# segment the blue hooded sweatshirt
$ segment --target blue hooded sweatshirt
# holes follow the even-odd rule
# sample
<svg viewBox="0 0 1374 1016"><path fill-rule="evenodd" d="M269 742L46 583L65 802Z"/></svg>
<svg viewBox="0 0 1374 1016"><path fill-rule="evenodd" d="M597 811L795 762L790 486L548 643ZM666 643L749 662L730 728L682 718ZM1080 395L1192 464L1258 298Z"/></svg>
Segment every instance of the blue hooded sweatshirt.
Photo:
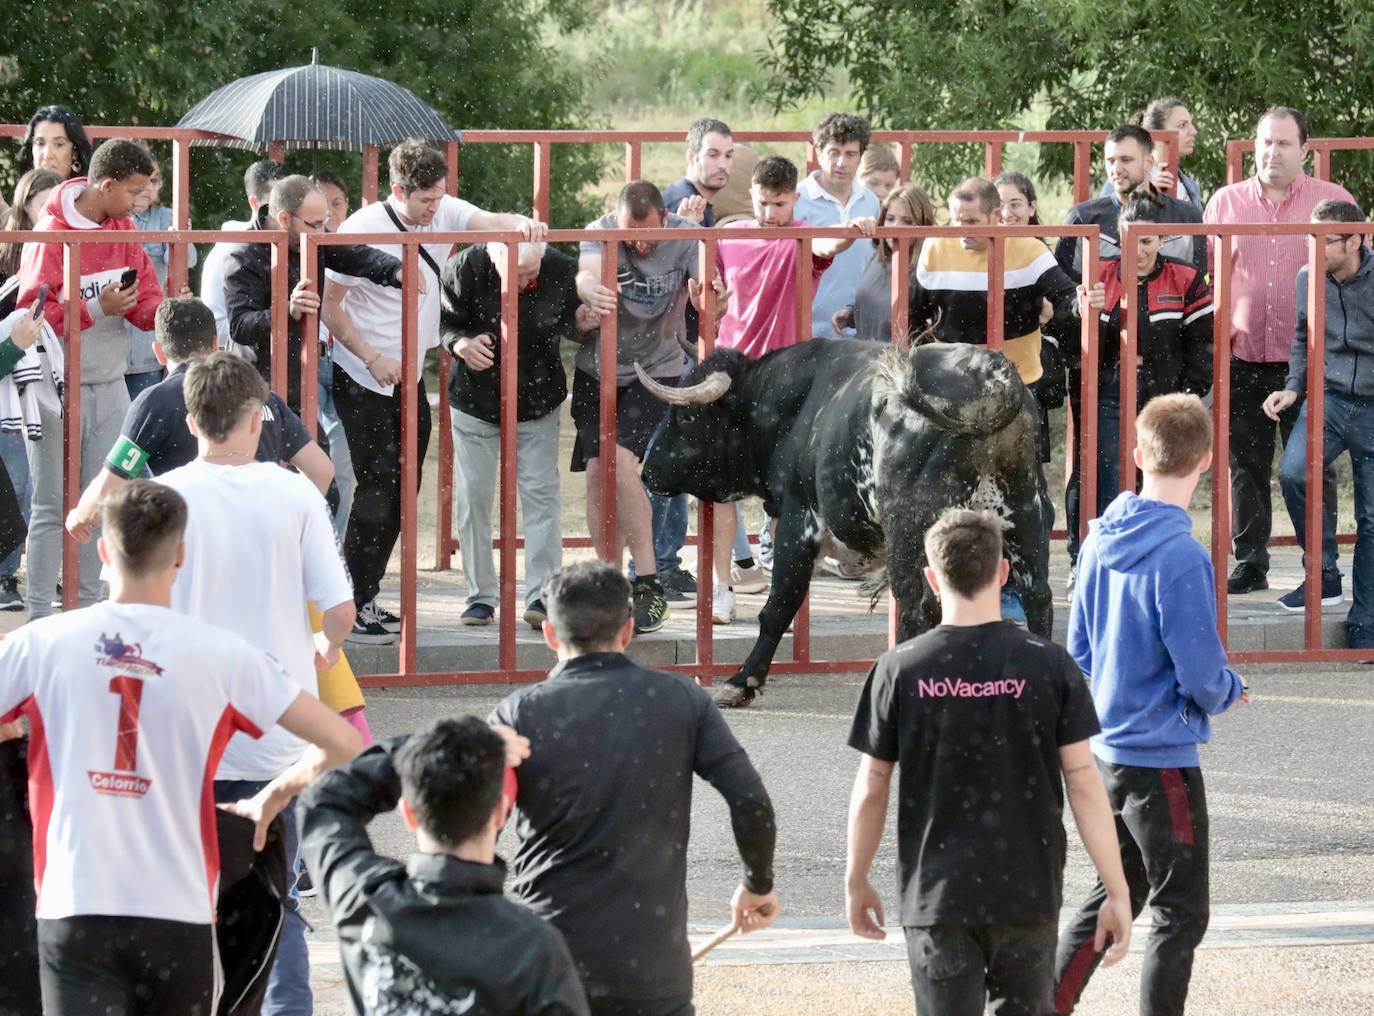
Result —
<svg viewBox="0 0 1374 1016"><path fill-rule="evenodd" d="M1089 678L1102 732L1091 740L1093 753L1105 762L1149 768L1196 767L1199 763L1197 745L1210 739L1210 716L1222 713L1242 695L1242 679L1229 667L1217 631L1214 570L1205 550L1193 537L1191 518L1179 507L1143 498L1128 491L1120 494L1092 526L1081 550L1069 626L1069 651Z"/></svg>

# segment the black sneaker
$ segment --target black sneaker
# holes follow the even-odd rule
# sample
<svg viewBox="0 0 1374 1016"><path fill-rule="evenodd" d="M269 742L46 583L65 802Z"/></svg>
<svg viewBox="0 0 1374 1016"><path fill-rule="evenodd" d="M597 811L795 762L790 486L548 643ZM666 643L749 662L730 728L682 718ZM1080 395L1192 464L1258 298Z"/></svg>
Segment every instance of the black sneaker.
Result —
<svg viewBox="0 0 1374 1016"><path fill-rule="evenodd" d="M475 603L469 606L460 617L460 623L465 626L485 626L494 623L495 617L495 610L489 604Z"/></svg>
<svg viewBox="0 0 1374 1016"><path fill-rule="evenodd" d="M662 576L661 581L665 598L670 606L690 606L695 605L697 596L697 585L693 576L681 567L677 567Z"/></svg>
<svg viewBox="0 0 1374 1016"><path fill-rule="evenodd" d="M1267 573L1254 565L1242 563L1236 565L1228 578L1227 589L1229 594L1241 594L1268 589Z"/></svg>
<svg viewBox="0 0 1374 1016"><path fill-rule="evenodd" d="M399 634L401 630L401 619L393 613L379 606L375 599L370 605L373 615L384 629L394 634Z"/></svg>
<svg viewBox="0 0 1374 1016"><path fill-rule="evenodd" d="M374 603L368 603L357 613L354 624L347 640L356 644L389 645L397 642L397 635L384 627L376 614Z"/></svg>
<svg viewBox="0 0 1374 1016"><path fill-rule="evenodd" d="M19 593L17 577L13 575L0 576L0 611L17 611L24 608L24 602Z"/></svg>
<svg viewBox="0 0 1374 1016"><path fill-rule="evenodd" d="M671 613L662 585L656 575L637 577L633 583L633 608L634 630L635 634L644 634L654 632L662 628Z"/></svg>
<svg viewBox="0 0 1374 1016"><path fill-rule="evenodd" d="M1348 644L1349 649L1368 650L1374 650L1374 627L1349 622L1347 626Z"/></svg>
<svg viewBox="0 0 1374 1016"><path fill-rule="evenodd" d="M1341 574L1322 574L1320 585L1321 606L1331 606L1339 604L1344 600ZM1302 584L1276 600L1282 608L1291 612L1302 612L1305 608L1305 584Z"/></svg>
<svg viewBox="0 0 1374 1016"><path fill-rule="evenodd" d="M318 891L311 878L308 872L303 866L294 886L299 897L307 898L316 896Z"/></svg>
<svg viewBox="0 0 1374 1016"><path fill-rule="evenodd" d="M526 606L523 618L530 627L537 631L542 630L542 625L547 619L547 611L542 599L536 599Z"/></svg>

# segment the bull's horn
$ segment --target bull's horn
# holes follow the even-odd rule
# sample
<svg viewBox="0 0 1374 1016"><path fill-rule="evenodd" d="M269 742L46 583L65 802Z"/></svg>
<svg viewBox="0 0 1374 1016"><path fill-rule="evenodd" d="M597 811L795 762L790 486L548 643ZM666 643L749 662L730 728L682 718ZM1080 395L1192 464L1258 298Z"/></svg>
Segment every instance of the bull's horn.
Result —
<svg viewBox="0 0 1374 1016"><path fill-rule="evenodd" d="M718 400L728 391L732 383L731 375L724 371L713 371L703 381L688 387L674 387L665 385L649 377L637 361L633 366L640 383L654 396L671 405L684 406L709 404Z"/></svg>

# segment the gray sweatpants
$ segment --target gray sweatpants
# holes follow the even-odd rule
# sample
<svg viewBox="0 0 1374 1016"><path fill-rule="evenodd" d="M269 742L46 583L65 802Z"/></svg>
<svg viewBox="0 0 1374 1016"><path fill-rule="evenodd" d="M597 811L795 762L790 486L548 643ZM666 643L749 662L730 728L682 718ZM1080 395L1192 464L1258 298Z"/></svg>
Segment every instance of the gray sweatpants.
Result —
<svg viewBox="0 0 1374 1016"><path fill-rule="evenodd" d="M491 516L499 477L500 432L497 426L453 409L452 418L455 462L454 503L462 563L469 590L467 602L499 607L499 582L494 563ZM558 468L559 414L557 410L538 419L517 424L517 485L525 532L526 606L539 598L543 582L562 566L560 476Z"/></svg>
<svg viewBox="0 0 1374 1016"><path fill-rule="evenodd" d="M32 506L27 544L28 578L26 593L27 616L30 620L51 615L61 561L64 524L63 493L63 419L45 413L42 417L43 440L27 443L33 482ZM123 377L111 381L81 386L81 490L99 474L108 453L119 436L130 401ZM104 595L98 551L94 539L81 547L78 590L79 606L90 606Z"/></svg>

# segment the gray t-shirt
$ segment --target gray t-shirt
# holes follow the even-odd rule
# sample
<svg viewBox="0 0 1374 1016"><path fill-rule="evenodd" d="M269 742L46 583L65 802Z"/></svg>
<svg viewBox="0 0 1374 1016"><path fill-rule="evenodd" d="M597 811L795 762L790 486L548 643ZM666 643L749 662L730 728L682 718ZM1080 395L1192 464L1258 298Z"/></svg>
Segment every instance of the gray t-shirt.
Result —
<svg viewBox="0 0 1374 1016"><path fill-rule="evenodd" d="M685 310L688 300L686 279L699 279L699 244L697 240L661 241L646 256L637 253L623 242L618 245L618 281L619 287L617 384L626 384L635 380L634 366L636 362L652 377L678 377L686 360L689 339L686 335ZM599 378L599 342L595 336L576 353L576 368ZM618 228L615 214L609 213L588 226L589 230ZM580 254L604 256L604 245L595 241L581 241ZM696 223L669 212L666 227L696 229Z"/></svg>

